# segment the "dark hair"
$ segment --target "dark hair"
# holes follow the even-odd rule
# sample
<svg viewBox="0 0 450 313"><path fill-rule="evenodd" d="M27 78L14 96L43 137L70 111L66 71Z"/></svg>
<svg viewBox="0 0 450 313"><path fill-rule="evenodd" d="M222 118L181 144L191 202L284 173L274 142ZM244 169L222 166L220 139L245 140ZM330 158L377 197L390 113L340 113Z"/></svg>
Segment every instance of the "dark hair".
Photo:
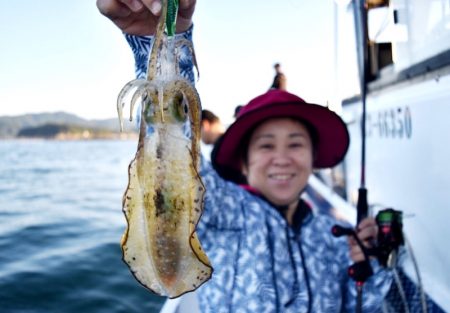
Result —
<svg viewBox="0 0 450 313"><path fill-rule="evenodd" d="M214 113L208 110L204 109L203 109L201 113L201 121L207 120L208 121L211 123L220 122L220 121L219 117L214 114Z"/></svg>
<svg viewBox="0 0 450 313"><path fill-rule="evenodd" d="M223 135L219 137L215 144L211 153L211 161L212 165L215 170L220 176L226 180L232 181L238 184L247 184L247 182L246 178L241 172L226 166L221 165L216 162L217 158L218 148L220 144L223 139Z"/></svg>

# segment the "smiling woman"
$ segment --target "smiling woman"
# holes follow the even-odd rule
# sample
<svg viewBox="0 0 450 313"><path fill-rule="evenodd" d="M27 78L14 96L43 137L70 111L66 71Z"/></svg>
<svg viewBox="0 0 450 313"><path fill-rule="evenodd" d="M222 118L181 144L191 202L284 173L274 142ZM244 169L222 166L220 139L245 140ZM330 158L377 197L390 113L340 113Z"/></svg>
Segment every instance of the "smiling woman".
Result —
<svg viewBox="0 0 450 313"><path fill-rule="evenodd" d="M264 198L277 207L284 207L283 214L290 225L299 204L299 197L305 188L314 167L318 168L332 166L340 162L344 156L349 144L349 138L345 126L342 121L336 114L324 107L307 103L295 95L279 90L270 90L269 92L254 99L240 110L236 121L229 128L217 146L213 159L213 163L220 173L226 173L230 171L241 171L246 179L246 184L257 190ZM224 178L229 179L226 174Z"/></svg>

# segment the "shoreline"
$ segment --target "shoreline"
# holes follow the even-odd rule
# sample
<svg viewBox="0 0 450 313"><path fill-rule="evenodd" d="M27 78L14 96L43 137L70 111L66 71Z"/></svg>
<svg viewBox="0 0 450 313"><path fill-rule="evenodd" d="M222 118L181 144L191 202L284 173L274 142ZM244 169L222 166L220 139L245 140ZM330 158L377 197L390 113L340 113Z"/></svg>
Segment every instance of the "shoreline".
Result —
<svg viewBox="0 0 450 313"><path fill-rule="evenodd" d="M74 136L67 136L45 137L0 137L0 141L125 141L138 140L139 135L136 133L129 133L125 134L120 134L113 136L94 136L90 137Z"/></svg>

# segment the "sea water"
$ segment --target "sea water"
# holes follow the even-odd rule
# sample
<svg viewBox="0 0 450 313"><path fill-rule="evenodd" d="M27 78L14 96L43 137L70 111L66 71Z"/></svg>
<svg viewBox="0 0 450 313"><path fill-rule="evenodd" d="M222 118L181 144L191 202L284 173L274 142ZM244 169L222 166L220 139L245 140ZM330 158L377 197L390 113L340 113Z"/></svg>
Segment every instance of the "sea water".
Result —
<svg viewBox="0 0 450 313"><path fill-rule="evenodd" d="M47 312L67 313L114 312L158 312L164 300L148 291L136 281L121 258L120 239L125 228L126 221L121 210L122 198L128 179L127 168L136 150L136 141L74 141L9 140L0 142L0 313L16 312L30 313Z"/></svg>

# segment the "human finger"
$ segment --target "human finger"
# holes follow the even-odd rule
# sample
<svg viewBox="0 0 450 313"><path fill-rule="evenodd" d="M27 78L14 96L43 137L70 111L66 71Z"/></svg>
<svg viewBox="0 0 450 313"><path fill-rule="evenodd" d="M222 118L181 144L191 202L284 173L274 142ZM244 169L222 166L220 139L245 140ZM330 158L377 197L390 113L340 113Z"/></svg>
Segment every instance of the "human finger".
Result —
<svg viewBox="0 0 450 313"><path fill-rule="evenodd" d="M184 18L190 19L191 18L195 8L196 0L180 0L179 3L179 7L178 14ZM145 7L147 7L155 16L159 16L161 12L162 6L161 0L141 0L141 1ZM133 0L136 1L138 0Z"/></svg>
<svg viewBox="0 0 450 313"><path fill-rule="evenodd" d="M358 248L358 249L355 248L350 250L350 256L353 262L358 262L363 261L365 260L365 256L362 250Z"/></svg>
<svg viewBox="0 0 450 313"><path fill-rule="evenodd" d="M142 11L145 7L141 0L120 0L120 2L121 2L127 6L130 10L136 13Z"/></svg>
<svg viewBox="0 0 450 313"><path fill-rule="evenodd" d="M180 0L178 13L179 17L187 20L191 20L193 14L195 10L196 1L194 0Z"/></svg>
<svg viewBox="0 0 450 313"><path fill-rule="evenodd" d="M143 5L150 10L153 15L158 16L161 14L162 5L160 0L142 0Z"/></svg>
<svg viewBox="0 0 450 313"><path fill-rule="evenodd" d="M99 9L100 13L109 18L112 19L120 18L129 16L131 12L131 10L125 5L120 1L114 0L97 0L96 3L98 9Z"/></svg>
<svg viewBox="0 0 450 313"><path fill-rule="evenodd" d="M184 10L193 8L195 6L196 2L195 0L180 0L179 2L179 6L180 10Z"/></svg>
<svg viewBox="0 0 450 313"><path fill-rule="evenodd" d="M362 219L360 223L358 224L357 229L363 228L376 225L376 222L374 218L372 217L367 217L363 219Z"/></svg>
<svg viewBox="0 0 450 313"><path fill-rule="evenodd" d="M372 218L367 218L363 220L362 220L360 224L358 225L357 230L357 234L358 238L362 241L370 241L374 240L377 236L378 232L378 227L374 219Z"/></svg>
<svg viewBox="0 0 450 313"><path fill-rule="evenodd" d="M365 256L363 251L357 242L353 237L348 237L349 250L351 259L355 262L357 262L365 260Z"/></svg>

